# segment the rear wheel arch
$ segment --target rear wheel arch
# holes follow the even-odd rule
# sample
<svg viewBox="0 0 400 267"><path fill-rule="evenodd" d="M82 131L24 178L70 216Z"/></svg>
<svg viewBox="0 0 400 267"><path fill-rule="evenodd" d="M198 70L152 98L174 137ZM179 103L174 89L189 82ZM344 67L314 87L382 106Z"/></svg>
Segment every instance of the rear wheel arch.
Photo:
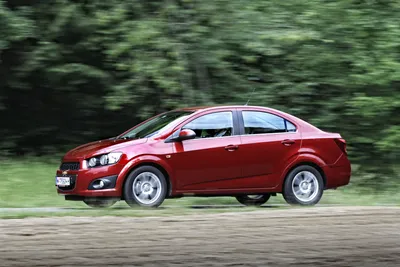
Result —
<svg viewBox="0 0 400 267"><path fill-rule="evenodd" d="M150 166L154 167L160 171L164 176L167 182L167 196L170 196L172 192L172 185L171 181L170 176L166 169L159 164L156 163L151 161L146 161L142 162L139 162L141 163L131 166L130 168L126 173L123 178L122 185L122 192L124 192L126 180L133 171L143 166ZM124 198L123 194L122 193L121 199L123 200Z"/></svg>
<svg viewBox="0 0 400 267"><path fill-rule="evenodd" d="M284 175L284 179L282 180L281 189L282 193L283 191L285 182L291 172L291 171L300 166L309 166L313 167L321 174L324 185L324 189L325 188L327 183L326 178L326 176L323 170L317 163L310 161L303 161L297 163L292 166L286 171Z"/></svg>

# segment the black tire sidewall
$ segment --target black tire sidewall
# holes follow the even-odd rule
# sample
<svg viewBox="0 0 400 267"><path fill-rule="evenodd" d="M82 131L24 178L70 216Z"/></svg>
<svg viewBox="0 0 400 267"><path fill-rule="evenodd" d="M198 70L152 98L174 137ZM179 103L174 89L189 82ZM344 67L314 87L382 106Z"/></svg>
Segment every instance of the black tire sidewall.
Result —
<svg viewBox="0 0 400 267"><path fill-rule="evenodd" d="M295 168L288 174L286 179L285 180L283 191L283 196L287 203L294 205L299 205L310 206L314 205L318 203L322 197L324 189L324 182L321 173L315 168L311 166L307 165L302 165ZM295 195L292 188L292 182L295 176L302 171L308 171L314 174L319 184L319 191L316 197L311 201L305 202L298 199Z"/></svg>
<svg viewBox="0 0 400 267"><path fill-rule="evenodd" d="M167 184L166 179L164 175L160 170L155 167L151 166L142 166L133 170L128 176L124 184L124 198L127 204L132 207L136 206L149 207L157 207L162 204L167 194ZM144 172L150 172L156 175L159 179L161 183L161 193L159 198L154 202L150 204L145 204L138 201L133 192L132 187L134 181L137 176Z"/></svg>
<svg viewBox="0 0 400 267"><path fill-rule="evenodd" d="M262 194L262 197L257 199L249 198L248 195L243 195L237 196L235 197L239 203L240 203L247 206L259 206L267 202L269 199L271 195L269 194Z"/></svg>

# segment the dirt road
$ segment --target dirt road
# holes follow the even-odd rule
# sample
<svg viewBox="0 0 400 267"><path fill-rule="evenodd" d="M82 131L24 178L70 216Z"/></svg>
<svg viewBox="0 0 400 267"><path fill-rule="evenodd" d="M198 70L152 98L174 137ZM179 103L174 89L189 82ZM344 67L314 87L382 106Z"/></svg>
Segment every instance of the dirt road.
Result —
<svg viewBox="0 0 400 267"><path fill-rule="evenodd" d="M287 266L400 266L400 208L390 207L316 207L304 209L286 209L280 210L264 209L254 212L246 212L154 218L123 218L117 217L77 218L73 217L55 218L36 218L17 220L0 220L0 266L108 266L112 265L137 266Z"/></svg>

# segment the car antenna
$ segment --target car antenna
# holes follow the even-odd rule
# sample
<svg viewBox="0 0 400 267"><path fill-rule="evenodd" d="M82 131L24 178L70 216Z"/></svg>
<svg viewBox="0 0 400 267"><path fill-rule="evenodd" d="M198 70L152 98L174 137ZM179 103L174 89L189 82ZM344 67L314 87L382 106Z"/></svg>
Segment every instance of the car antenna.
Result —
<svg viewBox="0 0 400 267"><path fill-rule="evenodd" d="M256 88L254 87L252 92L249 97L247 102L246 102L245 106L247 106L250 101L253 94Z"/></svg>
<svg viewBox="0 0 400 267"><path fill-rule="evenodd" d="M252 92L249 97L247 102L246 102L245 106L247 106L250 101L252 96L255 91L256 88L254 87ZM258 77L248 77L248 80L251 81L260 81L260 78Z"/></svg>

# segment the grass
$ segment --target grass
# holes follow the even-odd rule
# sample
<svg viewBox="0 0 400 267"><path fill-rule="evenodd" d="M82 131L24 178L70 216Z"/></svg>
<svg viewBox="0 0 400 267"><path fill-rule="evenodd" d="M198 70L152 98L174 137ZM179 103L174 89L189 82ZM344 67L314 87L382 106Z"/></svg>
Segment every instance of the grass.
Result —
<svg viewBox="0 0 400 267"><path fill-rule="evenodd" d="M209 212L220 212L231 211L232 208L227 208L221 209L215 208L202 210L187 208L196 205L225 205L233 204L237 205L239 203L232 197L220 197L208 198L190 197L166 200L162 206L168 208L153 210L130 210L124 202L120 202L110 209L102 210L88 209L85 203L65 201L63 197L57 194L54 183L55 172L59 163L54 161L36 158L31 158L27 159L0 161L0 208L52 207L62 207L73 209L73 211L63 212L57 212L57 216L62 216L74 214L79 215L83 214L96 216L101 215L128 216L140 216L182 214L187 214ZM376 205L389 204L400 205L400 194L395 190L378 193L362 192L355 186L351 185L335 190L326 190L320 204L357 205ZM41 216L41 212L24 212L18 213L2 212L0 217L5 218L16 216L31 216L31 213ZM267 204L284 204L285 202L282 196L278 195L277 197L272 197ZM233 208L234 210L247 211L255 208ZM55 215L50 212L45 212L42 214Z"/></svg>

